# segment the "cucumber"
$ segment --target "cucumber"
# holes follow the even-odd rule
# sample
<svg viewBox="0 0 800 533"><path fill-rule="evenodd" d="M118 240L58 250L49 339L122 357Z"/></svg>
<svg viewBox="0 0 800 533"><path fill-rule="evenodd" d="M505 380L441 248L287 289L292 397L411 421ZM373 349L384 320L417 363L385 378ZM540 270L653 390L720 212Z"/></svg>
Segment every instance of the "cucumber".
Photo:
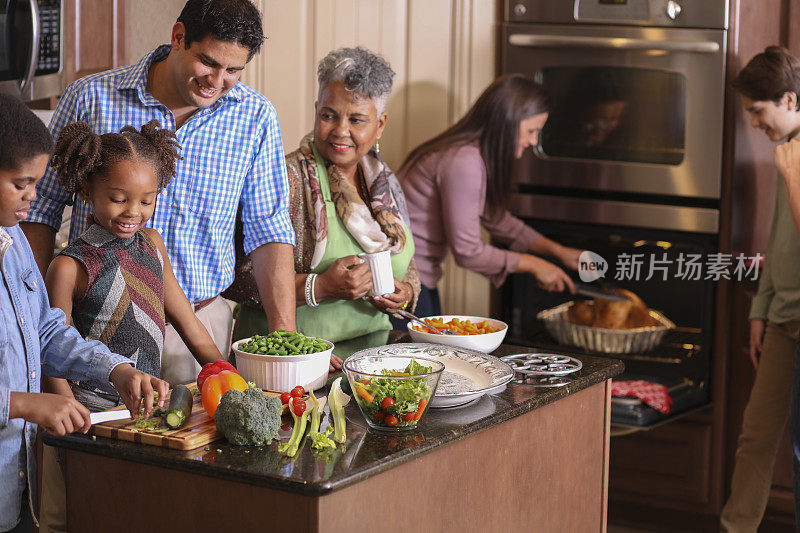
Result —
<svg viewBox="0 0 800 533"><path fill-rule="evenodd" d="M194 401L194 397L190 390L185 385L179 384L174 387L171 393L169 405L164 420L167 426L173 429L177 429L185 425L188 420L191 413Z"/></svg>

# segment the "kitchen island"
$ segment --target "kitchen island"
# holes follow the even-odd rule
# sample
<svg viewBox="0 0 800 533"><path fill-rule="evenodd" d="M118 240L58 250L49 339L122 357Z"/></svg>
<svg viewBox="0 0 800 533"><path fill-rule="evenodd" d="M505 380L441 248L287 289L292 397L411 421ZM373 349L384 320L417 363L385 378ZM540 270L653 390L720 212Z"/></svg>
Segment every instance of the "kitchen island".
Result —
<svg viewBox="0 0 800 533"><path fill-rule="evenodd" d="M623 363L614 359L578 355L584 366L566 386L538 387L514 381L498 394L486 395L466 406L429 411L414 430L402 434L370 431L353 400L347 408L347 444L320 455L306 443L293 461L277 452L277 443L262 448L233 446L222 440L194 450L183 451L83 435L56 437L45 433L44 442L65 449L69 532L166 530L183 531L415 531L605 531L607 501L610 412L610 379L623 371ZM505 344L493 353L498 356L530 350Z"/></svg>

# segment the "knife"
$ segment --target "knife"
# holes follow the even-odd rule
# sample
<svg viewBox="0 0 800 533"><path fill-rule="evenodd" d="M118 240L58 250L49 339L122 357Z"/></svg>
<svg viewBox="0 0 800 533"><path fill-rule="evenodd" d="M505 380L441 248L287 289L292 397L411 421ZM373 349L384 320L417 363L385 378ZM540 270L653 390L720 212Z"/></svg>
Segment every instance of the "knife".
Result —
<svg viewBox="0 0 800 533"><path fill-rule="evenodd" d="M90 413L90 420L92 425L99 423L127 419L131 418L130 411L126 409L115 410L100 412Z"/></svg>
<svg viewBox="0 0 800 533"><path fill-rule="evenodd" d="M604 299L612 301L626 301L628 298L617 293L613 292L583 283L574 282L575 293L594 298Z"/></svg>

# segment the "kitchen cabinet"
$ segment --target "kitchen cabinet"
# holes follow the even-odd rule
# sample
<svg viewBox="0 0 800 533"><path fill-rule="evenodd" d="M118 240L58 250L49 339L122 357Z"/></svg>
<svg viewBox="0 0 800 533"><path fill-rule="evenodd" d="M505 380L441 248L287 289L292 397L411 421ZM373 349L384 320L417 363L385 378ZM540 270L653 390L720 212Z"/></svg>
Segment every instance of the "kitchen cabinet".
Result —
<svg viewBox="0 0 800 533"><path fill-rule="evenodd" d="M722 445L720 409L712 407L702 411L677 419L655 428L628 435L614 436L611 441L609 519L611 523L647 527L658 525L663 531L716 531L723 493L724 455L718 452Z"/></svg>
<svg viewBox="0 0 800 533"><path fill-rule="evenodd" d="M582 356L583 368L567 386L546 389L512 381L503 392L485 396L465 407L431 410L414 430L397 434L366 430L363 418L352 401L346 410L348 443L328 458L315 455L307 442L293 461L276 452L277 443L262 448L233 446L222 440L189 452L76 434L65 437L44 436L45 442L65 449L69 531L140 531L154 528L184 531L249 531L258 530L317 531L377 530L382 531L527 531L546 532L606 530L610 409L610 379L623 371L619 360ZM513 347L503 346L494 354L512 353ZM107 484L97 480L126 480Z"/></svg>
<svg viewBox="0 0 800 533"><path fill-rule="evenodd" d="M82 77L126 64L124 31L125 33L125 0L66 0L65 5L64 34L65 38L64 55L65 81L68 84Z"/></svg>
<svg viewBox="0 0 800 533"><path fill-rule="evenodd" d="M610 460L615 467L609 483L615 498L662 502L667 498L682 504L703 504L708 502L709 486L711 427L699 421L690 419L674 421L663 427L630 435L613 437ZM648 450L648 454L642 454L638 450ZM656 479L662 482L654 483Z"/></svg>

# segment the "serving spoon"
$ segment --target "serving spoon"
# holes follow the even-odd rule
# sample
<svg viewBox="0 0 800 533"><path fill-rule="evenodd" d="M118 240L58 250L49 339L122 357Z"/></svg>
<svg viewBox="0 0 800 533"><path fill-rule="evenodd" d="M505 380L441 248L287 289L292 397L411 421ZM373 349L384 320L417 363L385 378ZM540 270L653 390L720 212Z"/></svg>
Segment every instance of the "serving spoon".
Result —
<svg viewBox="0 0 800 533"><path fill-rule="evenodd" d="M444 335L458 335L458 333L451 331L453 330L447 329L439 330L429 325L422 320L411 313L402 309L397 311L402 317L407 319L417 324L421 325L435 334Z"/></svg>

